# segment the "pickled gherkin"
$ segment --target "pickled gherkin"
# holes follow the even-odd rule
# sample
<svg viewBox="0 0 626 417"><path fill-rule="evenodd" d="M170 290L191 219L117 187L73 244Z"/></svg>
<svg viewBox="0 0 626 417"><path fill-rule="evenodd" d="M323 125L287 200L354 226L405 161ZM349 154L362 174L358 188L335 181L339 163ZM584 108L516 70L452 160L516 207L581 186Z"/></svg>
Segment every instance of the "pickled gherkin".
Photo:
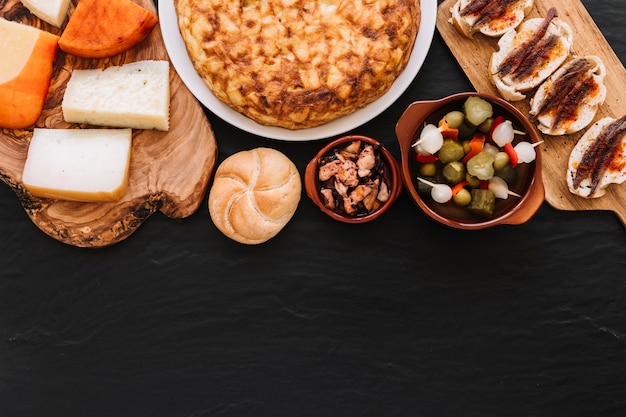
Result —
<svg viewBox="0 0 626 417"><path fill-rule="evenodd" d="M471 189L471 200L467 208L470 211L480 216L488 218L492 216L494 211L496 198L494 193L488 189Z"/></svg>
<svg viewBox="0 0 626 417"><path fill-rule="evenodd" d="M443 144L437 155L438 155L440 161L445 164L454 161L458 161L462 159L465 154L464 150L463 145L456 140L450 139L446 139Z"/></svg>
<svg viewBox="0 0 626 417"><path fill-rule="evenodd" d="M459 161L452 161L444 166L442 170L442 174L444 178L447 183L452 185L457 184L465 180L466 176L466 169L463 163Z"/></svg>
<svg viewBox="0 0 626 417"><path fill-rule="evenodd" d="M478 126L489 118L493 116L493 108L490 102L480 97L476 96L468 97L464 103L463 108L465 116L465 120L474 126Z"/></svg>
<svg viewBox="0 0 626 417"><path fill-rule="evenodd" d="M494 174L494 157L490 152L483 150L467 161L467 172L471 175L481 180L489 180Z"/></svg>

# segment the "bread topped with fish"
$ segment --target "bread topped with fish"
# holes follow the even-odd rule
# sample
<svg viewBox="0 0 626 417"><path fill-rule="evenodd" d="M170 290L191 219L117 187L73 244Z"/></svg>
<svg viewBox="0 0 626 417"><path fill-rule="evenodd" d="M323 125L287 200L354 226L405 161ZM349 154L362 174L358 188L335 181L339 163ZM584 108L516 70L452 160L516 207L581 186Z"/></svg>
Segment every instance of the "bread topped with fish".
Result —
<svg viewBox="0 0 626 417"><path fill-rule="evenodd" d="M497 37L501 36L509 30L515 28L520 25L533 7L534 0L459 0L450 8L451 16L450 21L458 32L468 38L473 38L474 33L479 32L490 37Z"/></svg>
<svg viewBox="0 0 626 417"><path fill-rule="evenodd" d="M607 117L603 118L596 122L584 133L571 152L569 159L566 181L570 192L576 195L586 198L600 198L606 193L606 188L611 184L622 184L626 179L626 115L618 119Z"/></svg>
<svg viewBox="0 0 626 417"><path fill-rule="evenodd" d="M606 88L603 81L606 73L605 67L602 60L596 56L586 56L575 58L564 64L545 81L539 87L530 101L530 114L537 124L538 129L546 135L557 135L570 134L580 131L589 125L595 117L598 107L604 102L606 95Z"/></svg>
<svg viewBox="0 0 626 417"><path fill-rule="evenodd" d="M557 18L557 12L555 8L551 8L545 18L535 18L526 20L516 29L510 30L498 40L498 50L492 54L489 66L490 75L495 86L502 97L509 101L518 101L525 98L527 92L537 87L562 65L564 61L568 58L573 41L573 32L569 24Z"/></svg>

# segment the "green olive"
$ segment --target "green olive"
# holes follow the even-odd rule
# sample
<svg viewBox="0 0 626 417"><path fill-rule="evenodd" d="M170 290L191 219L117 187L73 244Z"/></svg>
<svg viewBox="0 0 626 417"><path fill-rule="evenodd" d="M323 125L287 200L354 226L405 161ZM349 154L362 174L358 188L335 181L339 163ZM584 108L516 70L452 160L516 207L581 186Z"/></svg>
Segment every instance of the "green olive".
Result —
<svg viewBox="0 0 626 417"><path fill-rule="evenodd" d="M477 129L482 133L489 133L491 129L493 122L494 118L492 117L488 117L485 121L480 124Z"/></svg>
<svg viewBox="0 0 626 417"><path fill-rule="evenodd" d="M449 127L454 128L458 128L463 123L465 116L462 111L455 110L457 111L451 111L444 116L445 120Z"/></svg>
<svg viewBox="0 0 626 417"><path fill-rule="evenodd" d="M421 176L431 177L436 175L436 164L431 162L427 163L420 164L419 168L419 172Z"/></svg>
<svg viewBox="0 0 626 417"><path fill-rule="evenodd" d="M496 171L502 169L509 163L510 159L509 155L505 152L500 151L502 152L497 152L494 156L494 168Z"/></svg>
<svg viewBox="0 0 626 417"><path fill-rule="evenodd" d="M472 188L479 188L480 186L480 180L476 177L468 173L466 173L466 177L465 179L468 183L468 185Z"/></svg>
<svg viewBox="0 0 626 417"><path fill-rule="evenodd" d="M463 188L457 192L452 198L454 203L460 206L466 206L470 203L471 199L471 193L467 189Z"/></svg>

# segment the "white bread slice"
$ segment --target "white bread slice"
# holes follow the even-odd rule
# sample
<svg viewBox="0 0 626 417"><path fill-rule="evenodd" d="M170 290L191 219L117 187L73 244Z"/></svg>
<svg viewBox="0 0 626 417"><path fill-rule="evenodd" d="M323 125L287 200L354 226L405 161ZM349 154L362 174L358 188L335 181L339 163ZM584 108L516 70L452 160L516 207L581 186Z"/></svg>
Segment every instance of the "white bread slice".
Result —
<svg viewBox="0 0 626 417"><path fill-rule="evenodd" d="M509 30L518 27L528 14L533 6L535 0L518 0L509 5L504 16L497 18L489 18L482 22L477 22L481 14L475 13L467 14L463 13L467 6L477 1L475 0L458 0L450 9L451 15L450 21L459 33L468 38L473 38L474 33L478 31L483 34L490 37L497 37L501 36ZM497 1L491 1L489 5L493 5Z"/></svg>
<svg viewBox="0 0 626 417"><path fill-rule="evenodd" d="M70 0L22 0L23 5L32 13L39 18L52 25L60 28L67 16Z"/></svg>
<svg viewBox="0 0 626 417"><path fill-rule="evenodd" d="M137 129L154 129L167 131L169 128L170 89L169 76L169 62L165 60L144 60L103 69L74 70L67 85L62 104L62 109L65 121L69 122L114 127L125 127Z"/></svg>
<svg viewBox="0 0 626 417"><path fill-rule="evenodd" d="M46 198L88 202L115 201L121 198L127 187L132 139L132 129L53 129L35 128L29 147L22 175L22 181L26 189L33 195Z"/></svg>
<svg viewBox="0 0 626 417"><path fill-rule="evenodd" d="M603 82L606 72L603 62L598 56L577 57L564 64L545 81L539 87L530 101L530 115L535 117L538 129L546 135L557 135L570 134L580 131L589 125L595 116L598 108L604 102L606 95L606 87ZM559 81L567 77L573 77L573 82L586 87L586 94L574 93L575 99L566 95L563 99L563 105L576 105L574 117L568 117L554 125L560 107L558 102L551 109L541 110L545 100L563 91L563 85ZM582 64L586 70L581 72ZM576 103L571 102L576 99Z"/></svg>
<svg viewBox="0 0 626 417"><path fill-rule="evenodd" d="M569 24L557 18L552 19L547 28L544 38L551 35L557 35L559 39L548 54L547 62L534 69L531 74L519 80L514 79L510 74L503 74L499 72L500 66L518 46L533 37L541 26L545 19L541 18L535 18L524 21L517 29L511 29L498 40L498 51L493 52L489 65L489 70L494 84L501 96L509 101L519 101L526 97L525 93L537 87L555 71L559 68L569 55L573 40L573 32Z"/></svg>
<svg viewBox="0 0 626 417"><path fill-rule="evenodd" d="M609 167L600 178L596 191L592 194L591 179L587 178L582 180L578 188L574 188L574 178L579 165L588 148L590 147L604 128L617 120L611 117L605 117L594 123L583 135L571 151L568 163L567 177L566 179L569 191L574 194L586 198L598 198L603 196L606 192L606 188L611 184L620 184L626 181L626 134L621 137L621 144L618 144L618 150Z"/></svg>

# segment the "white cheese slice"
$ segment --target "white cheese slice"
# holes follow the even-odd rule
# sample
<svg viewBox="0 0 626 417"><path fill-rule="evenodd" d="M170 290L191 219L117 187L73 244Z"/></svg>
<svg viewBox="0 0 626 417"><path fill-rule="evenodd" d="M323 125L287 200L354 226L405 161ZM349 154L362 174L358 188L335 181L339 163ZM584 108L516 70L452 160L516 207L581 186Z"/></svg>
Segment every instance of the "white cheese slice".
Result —
<svg viewBox="0 0 626 417"><path fill-rule="evenodd" d="M125 127L137 129L154 129L167 131L169 128L170 89L169 78L169 62L164 60L144 60L118 66L109 67L103 70L97 69L74 70L67 85L62 104L62 110L66 122L115 127Z"/></svg>
<svg viewBox="0 0 626 417"><path fill-rule="evenodd" d="M5 83L17 77L25 66L32 54L36 43L40 34L40 30L30 26L0 18L0 49L2 52L2 59L0 59L0 84Z"/></svg>
<svg viewBox="0 0 626 417"><path fill-rule="evenodd" d="M61 27L67 15L70 0L22 0L23 5L32 13L36 16L50 24L57 27Z"/></svg>
<svg viewBox="0 0 626 417"><path fill-rule="evenodd" d="M132 138L132 129L53 129L35 128L29 147L22 177L22 181L27 190L36 196L56 199L91 202L119 200L127 188Z"/></svg>

